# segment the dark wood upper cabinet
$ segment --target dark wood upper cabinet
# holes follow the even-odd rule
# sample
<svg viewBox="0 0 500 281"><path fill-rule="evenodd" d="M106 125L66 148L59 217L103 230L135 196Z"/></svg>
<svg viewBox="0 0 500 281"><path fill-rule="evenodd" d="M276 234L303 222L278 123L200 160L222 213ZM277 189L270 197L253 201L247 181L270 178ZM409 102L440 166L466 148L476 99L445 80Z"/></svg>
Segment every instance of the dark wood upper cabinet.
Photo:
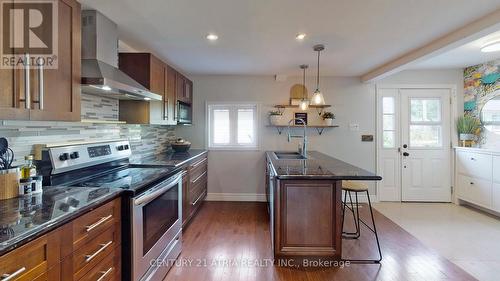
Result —
<svg viewBox="0 0 500 281"><path fill-rule="evenodd" d="M60 0L58 4L58 49L57 53L58 65L56 69L47 69L32 66L28 69L20 69L12 70L4 69L0 70L0 80L2 86L0 90L0 119L27 120L80 121L80 91L81 63L81 6L76 0ZM29 89L25 89L26 77L29 77ZM29 105L25 104L28 95Z"/></svg>
<svg viewBox="0 0 500 281"><path fill-rule="evenodd" d="M192 103L193 83L192 81L188 79L183 75L179 73L177 73L176 83L176 93L178 101L179 101L190 104Z"/></svg>
<svg viewBox="0 0 500 281"><path fill-rule="evenodd" d="M119 53L119 67L120 69L152 92L162 96L162 101L120 101L120 106L119 110L120 120L136 124L148 124L171 125L176 124L173 113L174 109L174 102L169 99L167 90L168 82L167 65L150 53Z"/></svg>
<svg viewBox="0 0 500 281"><path fill-rule="evenodd" d="M166 102L166 107L168 110L167 115L169 119L169 120L173 120L173 122L177 122L176 110L177 106L176 105L177 101L176 92L176 75L177 71L171 67L167 65L166 70L166 75L165 79L166 83L166 97L165 104Z"/></svg>

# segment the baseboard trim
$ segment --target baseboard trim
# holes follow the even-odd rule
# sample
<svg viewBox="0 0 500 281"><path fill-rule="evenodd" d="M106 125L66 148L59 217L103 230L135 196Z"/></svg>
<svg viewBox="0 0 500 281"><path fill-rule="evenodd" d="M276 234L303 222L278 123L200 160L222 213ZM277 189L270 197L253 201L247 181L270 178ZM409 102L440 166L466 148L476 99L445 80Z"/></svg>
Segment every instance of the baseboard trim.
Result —
<svg viewBox="0 0 500 281"><path fill-rule="evenodd" d="M208 193L206 199L206 201L229 201L250 202L266 202L266 196L265 194L243 193Z"/></svg>

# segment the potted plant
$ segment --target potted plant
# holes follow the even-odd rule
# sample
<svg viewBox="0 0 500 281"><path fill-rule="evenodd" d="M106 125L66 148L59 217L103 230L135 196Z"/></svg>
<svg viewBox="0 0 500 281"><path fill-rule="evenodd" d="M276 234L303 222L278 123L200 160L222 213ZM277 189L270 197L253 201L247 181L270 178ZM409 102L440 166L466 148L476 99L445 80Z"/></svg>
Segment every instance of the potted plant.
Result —
<svg viewBox="0 0 500 281"><path fill-rule="evenodd" d="M279 111L270 111L269 114L270 123L273 125L279 125L281 123L282 119L282 113Z"/></svg>
<svg viewBox="0 0 500 281"><path fill-rule="evenodd" d="M333 124L333 120L335 119L335 115L331 112L324 112L322 115L322 117L324 121L325 125L330 126L334 125Z"/></svg>
<svg viewBox="0 0 500 281"><path fill-rule="evenodd" d="M457 130L459 135L459 139L464 145L467 143L471 143L476 140L481 131L481 123L479 119L475 117L467 115L464 116L460 117L459 117L457 121Z"/></svg>

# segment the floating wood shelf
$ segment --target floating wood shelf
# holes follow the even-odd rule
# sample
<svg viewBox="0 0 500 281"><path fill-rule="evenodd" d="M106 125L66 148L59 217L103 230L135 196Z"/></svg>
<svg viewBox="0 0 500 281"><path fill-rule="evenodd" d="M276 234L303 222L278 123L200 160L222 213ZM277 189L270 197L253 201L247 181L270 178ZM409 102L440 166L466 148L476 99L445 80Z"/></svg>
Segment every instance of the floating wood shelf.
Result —
<svg viewBox="0 0 500 281"><path fill-rule="evenodd" d="M322 134L325 129L332 128L336 128L340 126L336 125L330 125L332 126L324 125L307 125L307 128L312 128L316 129L319 135L323 135ZM267 125L267 127L272 127L276 128L279 134L281 135L284 129L288 128L288 125ZM292 128L303 128L303 126L301 125L293 125L289 127Z"/></svg>
<svg viewBox="0 0 500 281"><path fill-rule="evenodd" d="M299 108L299 105L280 104L278 105L274 105L275 109L276 107L280 113L283 113L286 108ZM332 106L330 105L309 105L309 108L313 108L317 109L319 115L321 115L323 112L325 108L329 108Z"/></svg>

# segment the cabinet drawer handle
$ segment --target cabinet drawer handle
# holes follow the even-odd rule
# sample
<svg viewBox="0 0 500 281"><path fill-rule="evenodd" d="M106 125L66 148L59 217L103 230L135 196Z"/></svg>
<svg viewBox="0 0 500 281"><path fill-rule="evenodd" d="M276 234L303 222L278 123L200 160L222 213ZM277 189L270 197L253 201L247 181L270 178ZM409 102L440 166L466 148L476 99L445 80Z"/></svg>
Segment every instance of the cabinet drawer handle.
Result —
<svg viewBox="0 0 500 281"><path fill-rule="evenodd" d="M86 226L86 231L89 232L93 230L94 229L107 221L113 217L113 215L109 215L107 216L102 218L98 221L93 224Z"/></svg>
<svg viewBox="0 0 500 281"><path fill-rule="evenodd" d="M102 252L109 246L111 245L113 241L110 241L104 244L100 244L101 246L95 253L88 255L85 256L85 262L89 262Z"/></svg>
<svg viewBox="0 0 500 281"><path fill-rule="evenodd" d="M190 204L193 206L195 206L202 197L204 196L205 192L202 192L200 196L192 203Z"/></svg>
<svg viewBox="0 0 500 281"><path fill-rule="evenodd" d="M192 184L196 183L197 181L201 179L201 178L207 174L207 171L204 171L203 173L194 180L191 181Z"/></svg>
<svg viewBox="0 0 500 281"><path fill-rule="evenodd" d="M105 271L102 271L99 273L103 274L95 281L100 281L104 280L106 276L112 272L113 268L112 266L110 269L109 267L109 269Z"/></svg>
<svg viewBox="0 0 500 281"><path fill-rule="evenodd" d="M27 268L23 267L19 269L18 270L11 274L2 274L1 277L2 278L1 281L5 281L12 280L25 271L27 270L25 269Z"/></svg>
<svg viewBox="0 0 500 281"><path fill-rule="evenodd" d="M208 159L206 158L203 159L196 163L192 165L191 164L191 168L195 168L206 161Z"/></svg>

